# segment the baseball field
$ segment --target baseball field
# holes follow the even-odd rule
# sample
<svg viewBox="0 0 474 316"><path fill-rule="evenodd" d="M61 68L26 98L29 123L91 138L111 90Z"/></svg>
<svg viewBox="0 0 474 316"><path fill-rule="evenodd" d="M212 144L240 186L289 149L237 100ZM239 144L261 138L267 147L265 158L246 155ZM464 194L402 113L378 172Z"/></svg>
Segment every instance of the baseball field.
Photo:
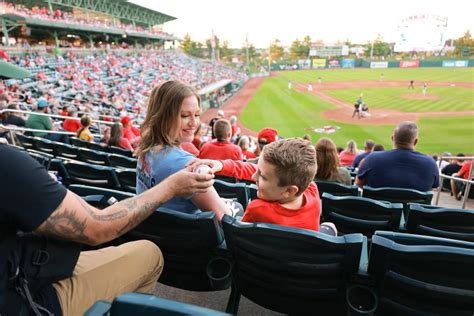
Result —
<svg viewBox="0 0 474 316"><path fill-rule="evenodd" d="M243 107L240 117L241 123L250 130L257 131L265 127L275 127L283 137L311 135L314 143L319 137L330 137L340 146L344 147L347 141L351 139L355 140L360 148L365 140L369 138L391 149L391 134L395 125L402 120L416 121L420 130L419 143L416 150L432 154L446 151L455 152L474 153L474 68L420 68L412 69L390 68L388 69L353 69L288 71L272 73L272 77L257 79L259 84L253 84L254 93L247 105L239 104ZM362 118L352 117L355 102L360 95L368 107L370 116ZM426 95L422 94L423 81L427 84ZM408 89L410 80L414 80L414 89ZM292 89L288 88L288 80L292 80ZM310 83L313 89L307 89Z"/></svg>

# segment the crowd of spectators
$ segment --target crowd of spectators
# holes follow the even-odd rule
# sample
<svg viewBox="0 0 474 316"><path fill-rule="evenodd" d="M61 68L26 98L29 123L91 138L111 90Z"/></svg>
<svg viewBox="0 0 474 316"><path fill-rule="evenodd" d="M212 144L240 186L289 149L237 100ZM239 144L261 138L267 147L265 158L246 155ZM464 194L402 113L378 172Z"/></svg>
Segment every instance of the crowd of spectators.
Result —
<svg viewBox="0 0 474 316"><path fill-rule="evenodd" d="M6 2L0 2L0 12L7 14L13 14L25 17L50 21L59 21L63 23L72 24L78 26L85 26L95 28L116 29L124 31L128 33L142 33L150 35L157 35L163 38L169 39L173 39L173 35L166 33L159 29L153 28L146 28L136 25L120 23L122 22L118 19L113 20L100 17L75 16L72 12L62 11L58 9L51 12L45 7L34 6L30 9L23 5Z"/></svg>

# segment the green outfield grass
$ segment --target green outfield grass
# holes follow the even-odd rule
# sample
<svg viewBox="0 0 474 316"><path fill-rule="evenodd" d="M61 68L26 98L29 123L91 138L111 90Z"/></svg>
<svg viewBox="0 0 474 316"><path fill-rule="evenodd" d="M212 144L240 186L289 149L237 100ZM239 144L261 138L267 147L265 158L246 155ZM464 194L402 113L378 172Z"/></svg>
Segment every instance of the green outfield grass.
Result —
<svg viewBox="0 0 474 316"><path fill-rule="evenodd" d="M287 80L293 80L297 82L316 82L318 77L321 77L323 82L342 81L353 81L376 80L380 80L380 74L383 73L385 81L395 80L398 81L406 81L408 87L409 80L414 80L416 85L418 81L464 82L474 82L474 69L472 68L399 68L373 69L368 69L364 68L333 70L329 69L321 70L313 70L283 71L278 73Z"/></svg>
<svg viewBox="0 0 474 316"><path fill-rule="evenodd" d="M267 78L242 114L240 118L244 125L256 131L266 127L275 127L284 137L300 137L307 133L311 135L314 143L319 137L326 136L331 138L339 145L343 147L348 140L353 139L361 146L364 140L371 138L377 143L383 144L387 148L391 148L390 136L394 127L393 125L379 126L345 124L325 119L321 114L324 110L335 107L311 94L287 90L287 80L305 81L302 76L309 78L317 78L317 74L322 72L326 74L323 78L336 78L340 81L351 80L378 80L381 70L358 69L356 70L301 71L287 72L281 72L280 76ZM422 118L418 123L420 130L420 141L416 150L428 153L440 153L444 151L474 153L474 116L460 116L458 117L438 117ZM387 78L392 75L402 78L404 70L408 72L413 80L427 76L423 71L429 71L432 81L473 82L472 73L473 69L383 69L386 80L396 80ZM306 130L311 127L322 127L326 125L333 125L341 127L335 134L319 134ZM468 93L465 100L462 92L457 92L457 97L463 100L463 110L472 109L472 90L464 89L471 92L471 98ZM447 111L441 103L429 111ZM435 92L435 87L429 87L429 93ZM370 96L364 90L364 99ZM352 79L357 73L360 78ZM393 108L397 108L397 104L393 104ZM350 102L354 102L353 97Z"/></svg>
<svg viewBox="0 0 474 316"><path fill-rule="evenodd" d="M449 111L470 111L474 110L474 97L472 89L459 87L428 87L427 92L427 96L435 96L440 99L434 100L426 99L422 100L405 98L404 95L409 94L421 95L421 87L414 90L409 90L405 87L402 88L380 88L348 89L326 90L327 94L351 104L355 103L360 94L363 93L363 101L371 108L387 108L405 112L426 112Z"/></svg>

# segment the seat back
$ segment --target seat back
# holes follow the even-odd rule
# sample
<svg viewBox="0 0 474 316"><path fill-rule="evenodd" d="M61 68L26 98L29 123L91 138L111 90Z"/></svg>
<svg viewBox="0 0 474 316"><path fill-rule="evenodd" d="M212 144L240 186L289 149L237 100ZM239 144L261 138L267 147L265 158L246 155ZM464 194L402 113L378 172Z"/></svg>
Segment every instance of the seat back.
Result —
<svg viewBox="0 0 474 316"><path fill-rule="evenodd" d="M77 147L59 142L54 142L54 144L56 156L60 156L65 158L77 160L79 159L79 151Z"/></svg>
<svg viewBox="0 0 474 316"><path fill-rule="evenodd" d="M115 169L121 188L121 190L127 192L136 193L136 169Z"/></svg>
<svg viewBox="0 0 474 316"><path fill-rule="evenodd" d="M398 231L403 210L403 205L400 203L383 202L363 197L349 196L334 196L325 192L322 196L322 217L324 221L332 222L336 225L338 232L343 234L352 233L362 233L370 238L376 230L383 230Z"/></svg>
<svg viewBox="0 0 474 316"><path fill-rule="evenodd" d="M232 183L216 179L214 183L214 187L219 195L220 197L224 198L237 200L245 209L248 203L249 198L248 197L246 186L244 183Z"/></svg>
<svg viewBox="0 0 474 316"><path fill-rule="evenodd" d="M79 138L75 137L71 137L69 138L71 145L78 147L85 148L89 147L88 146L89 142Z"/></svg>
<svg viewBox="0 0 474 316"><path fill-rule="evenodd" d="M108 155L109 154L85 148L79 148L79 159L84 162L96 165L107 166L111 166Z"/></svg>
<svg viewBox="0 0 474 316"><path fill-rule="evenodd" d="M109 159L111 166L118 168L127 168L136 169L137 165L137 159L135 158L131 158L129 157L116 154L109 154Z"/></svg>
<svg viewBox="0 0 474 316"><path fill-rule="evenodd" d="M105 166L101 166L78 162L65 161L64 165L67 171L69 178L69 184L81 184L100 187L112 189L116 190L120 190L120 184L116 174L114 168Z"/></svg>
<svg viewBox="0 0 474 316"><path fill-rule="evenodd" d="M50 168L51 162L54 157L53 156L43 152L39 152L34 150L27 150L27 152L30 156L31 157L38 161L41 165L43 165L46 170L49 170Z"/></svg>
<svg viewBox="0 0 474 316"><path fill-rule="evenodd" d="M309 230L286 227L277 225L257 223L243 223L225 214L222 222L227 246L234 259L234 285L241 294L263 307L282 313L306 313L310 314L317 310L323 314L330 312L331 315L337 315L345 312L344 293L347 282L352 274L358 271L364 237L360 234L354 234L338 237L331 236Z"/></svg>
<svg viewBox="0 0 474 316"><path fill-rule="evenodd" d="M408 207L408 203L432 204L431 203L433 196L433 192L430 191L426 192L422 192L417 190L391 187L386 187L376 188L368 187L364 186L362 196L373 199L378 200L386 201L394 203L402 203L404 206L404 214L406 219L409 211Z"/></svg>
<svg viewBox="0 0 474 316"><path fill-rule="evenodd" d="M217 254L217 247L223 243L223 236L214 212L200 212L196 214L190 214L164 209L159 209L124 237L130 240L148 239L152 241L159 246L164 256L166 264L158 282L181 289L196 291L212 291L221 289L212 287L206 272L207 265Z"/></svg>
<svg viewBox="0 0 474 316"><path fill-rule="evenodd" d="M55 154L55 146L52 141L39 137L33 137L33 139L34 149L40 151L54 156Z"/></svg>
<svg viewBox="0 0 474 316"><path fill-rule="evenodd" d="M24 135L24 134L17 132L15 135L19 141L22 147L23 147L26 149L34 149L34 142L33 137Z"/></svg>
<svg viewBox="0 0 474 316"><path fill-rule="evenodd" d="M80 196L86 201L90 204L100 209L103 209L119 201L135 196L134 194L126 192L115 190L97 187L76 184L68 185L68 189L73 192Z"/></svg>
<svg viewBox="0 0 474 316"><path fill-rule="evenodd" d="M327 193L338 196L358 196L358 187L354 185L347 185L335 182L319 180L315 180L316 185L317 185L320 197L322 197L323 193Z"/></svg>
<svg viewBox="0 0 474 316"><path fill-rule="evenodd" d="M417 234L435 236L447 238L457 239L474 242L474 210L437 207L429 205L414 204L410 203L409 206L409 215L406 222L406 228L408 232Z"/></svg>
<svg viewBox="0 0 474 316"><path fill-rule="evenodd" d="M85 316L102 316L106 314L112 316L127 316L131 315L150 316L160 315L177 316L193 315L202 316L219 316L230 315L221 312L193 305L160 298L150 294L136 293L125 293L115 298L112 304L102 301L100 301L95 304L86 312Z"/></svg>
<svg viewBox="0 0 474 316"><path fill-rule="evenodd" d="M474 244L462 241L426 236L380 231L373 235L368 268L369 273L374 277L379 296L378 315L471 315L474 310Z"/></svg>
<svg viewBox="0 0 474 316"><path fill-rule="evenodd" d="M111 153L117 154L128 157L133 157L133 152L129 150L114 146L112 146L108 148Z"/></svg>

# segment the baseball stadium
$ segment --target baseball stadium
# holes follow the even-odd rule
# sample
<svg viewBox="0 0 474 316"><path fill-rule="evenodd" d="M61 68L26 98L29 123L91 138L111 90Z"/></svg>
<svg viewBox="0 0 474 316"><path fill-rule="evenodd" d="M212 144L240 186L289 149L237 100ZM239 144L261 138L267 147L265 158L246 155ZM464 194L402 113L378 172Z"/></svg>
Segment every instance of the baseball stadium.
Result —
<svg viewBox="0 0 474 316"><path fill-rule="evenodd" d="M393 24L394 35L379 33L375 39L354 35L354 42L324 32L343 26L336 17L318 17L314 27L324 26L317 38L301 37L300 22L288 22L283 32L276 23L280 14L292 21L289 12L276 12L274 8L244 2L226 13L208 0L199 3L135 0L0 0L1 43L0 54L0 315L299 315L474 315L474 172L474 39L469 31L452 30L467 22L446 8L443 14L411 13L399 7L385 21ZM260 36L272 28L270 46L249 43L249 33L240 48L231 37L245 25ZM325 12L304 2L306 10L295 17L304 22L309 12ZM354 30L343 29L343 36L364 32L354 26ZM209 36L202 34L202 25L212 25ZM246 22L240 16L245 7Z"/></svg>

